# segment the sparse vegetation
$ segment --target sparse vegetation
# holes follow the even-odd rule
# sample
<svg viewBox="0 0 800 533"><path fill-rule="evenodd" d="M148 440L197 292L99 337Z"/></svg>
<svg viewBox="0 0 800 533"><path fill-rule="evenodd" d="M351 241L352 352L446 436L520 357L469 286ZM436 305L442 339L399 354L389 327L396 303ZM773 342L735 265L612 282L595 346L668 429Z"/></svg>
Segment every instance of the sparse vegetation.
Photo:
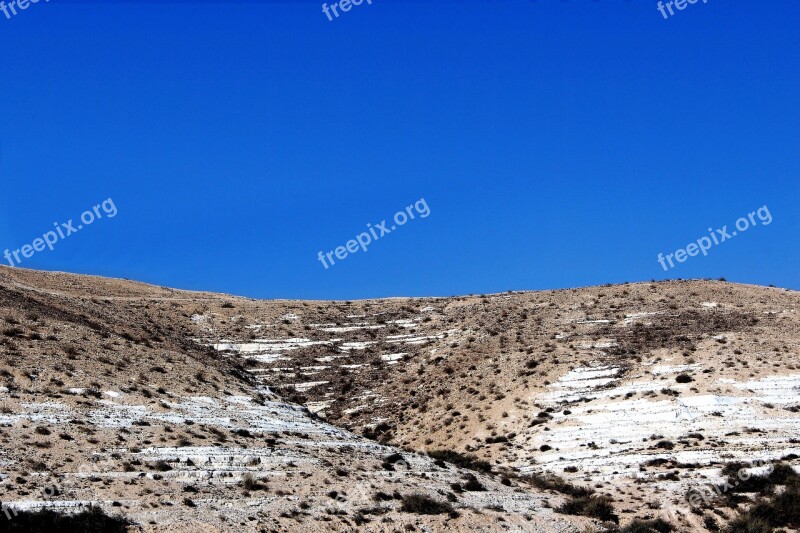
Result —
<svg viewBox="0 0 800 533"><path fill-rule="evenodd" d="M658 519L648 520L634 520L628 525L620 529L620 533L670 533L676 530L675 526L659 518Z"/></svg>
<svg viewBox="0 0 800 533"><path fill-rule="evenodd" d="M519 477L519 479L537 488L544 490L552 490L567 495L578 498L584 497L588 497L594 494L593 490L587 487L582 487L574 485L555 475L551 474L543 474L531 473Z"/></svg>
<svg viewBox="0 0 800 533"><path fill-rule="evenodd" d="M249 491L260 491L267 490L268 487L260 482L252 473L248 473L243 476L241 483L244 488Z"/></svg>
<svg viewBox="0 0 800 533"><path fill-rule="evenodd" d="M610 499L604 496L582 496L572 498L556 510L561 513L565 514L585 516L604 521L618 522L618 517L614 511L614 508Z"/></svg>
<svg viewBox="0 0 800 533"><path fill-rule="evenodd" d="M769 525L769 523L762 519L747 515L746 515L735 518L729 525L726 530L726 533L773 533L774 528Z"/></svg>
<svg viewBox="0 0 800 533"><path fill-rule="evenodd" d="M424 494L417 493L408 495L402 497L401 511L407 513L424 514L428 515L447 514L455 518L458 514L449 502L438 500Z"/></svg>
<svg viewBox="0 0 800 533"><path fill-rule="evenodd" d="M125 533L132 523L123 517L110 516L98 507L92 507L77 514L63 514L48 510L34 512L26 511L19 511L15 514L10 512L11 519L7 520L5 516L0 516L3 524L3 530L12 533L16 532L33 533Z"/></svg>
<svg viewBox="0 0 800 533"><path fill-rule="evenodd" d="M432 458L439 461L450 463L459 467L482 472L491 472L492 468L490 464L471 455L466 455L450 450L437 450L433 451L429 451L428 455Z"/></svg>

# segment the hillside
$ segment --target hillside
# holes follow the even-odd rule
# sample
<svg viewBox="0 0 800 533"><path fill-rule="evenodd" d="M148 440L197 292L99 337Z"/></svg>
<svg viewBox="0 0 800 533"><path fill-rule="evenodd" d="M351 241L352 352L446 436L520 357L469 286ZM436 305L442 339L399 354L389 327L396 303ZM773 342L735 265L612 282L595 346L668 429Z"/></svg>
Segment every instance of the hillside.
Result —
<svg viewBox="0 0 800 533"><path fill-rule="evenodd" d="M449 530L456 531L515 530L573 532L584 520L557 514L549 507L562 503L563 497L501 484L497 478L377 443L319 420L304 407L288 403L268 389L237 359L226 357L192 340L197 324L188 313L196 307L227 308L230 298L219 295L174 291L126 281L5 269L0 270L0 358L0 498L6 518L0 517L3 531L22 523L26 512L45 508L73 514L95 505L131 520L133 531L324 531ZM469 482L482 490L469 490Z"/></svg>
<svg viewBox="0 0 800 533"><path fill-rule="evenodd" d="M478 296L373 300L346 302L261 301L218 294L179 291L119 280L1 268L0 277L2 439L0 498L12 508L76 507L90 501L126 515L145 530L168 530L176 524L201 530L373 530L572 531L616 529L610 516L581 517L552 510L592 489L595 500L607 495L621 526L636 519L662 518L687 531L713 530L742 512L741 501L691 509L686 493L723 482L725 465L757 460L797 467L800 399L798 293L782 289L739 285L718 281L680 281ZM453 506L453 515L405 512L417 492ZM41 498L41 486L59 486L57 496Z"/></svg>

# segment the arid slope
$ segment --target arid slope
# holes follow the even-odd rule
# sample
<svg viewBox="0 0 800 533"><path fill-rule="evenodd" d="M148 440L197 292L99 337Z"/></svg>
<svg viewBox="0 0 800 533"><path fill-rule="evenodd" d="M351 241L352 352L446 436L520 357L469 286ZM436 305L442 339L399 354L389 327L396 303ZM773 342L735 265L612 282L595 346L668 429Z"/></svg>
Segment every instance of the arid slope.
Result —
<svg viewBox="0 0 800 533"><path fill-rule="evenodd" d="M69 513L94 505L132 520L132 531L375 531L432 530L473 531L500 530L572 532L584 527L590 520L557 514L550 508L564 502L563 496L507 483L485 473L473 472L421 455L386 446L323 422L302 406L287 402L263 385L240 358L227 356L196 341L201 327L191 314L199 307L227 311L257 302L211 294L174 291L126 281L2 268L0 274L0 499L3 504L2 526L13 526L20 513L44 508Z"/></svg>
<svg viewBox="0 0 800 533"><path fill-rule="evenodd" d="M555 531L614 529L614 523L556 513L552 509L570 498L558 484L534 484L550 473L609 497L621 522L661 517L687 531L700 531L734 517L734 508L690 510L687 490L720 482L725 464L760 459L797 465L800 399L798 292L715 281L678 281L498 295L333 302L269 301L158 288L128 281L2 268L0 272L2 383L2 499L25 507L101 500L151 530L197 522L208 528L268 530L373 528L377 531L405 529ZM459 517L403 512L403 497L419 492L452 504ZM492 473L470 473L433 458L448 457L463 464L487 462ZM64 488L45 502L37 492L50 482ZM473 476L488 491L466 490Z"/></svg>

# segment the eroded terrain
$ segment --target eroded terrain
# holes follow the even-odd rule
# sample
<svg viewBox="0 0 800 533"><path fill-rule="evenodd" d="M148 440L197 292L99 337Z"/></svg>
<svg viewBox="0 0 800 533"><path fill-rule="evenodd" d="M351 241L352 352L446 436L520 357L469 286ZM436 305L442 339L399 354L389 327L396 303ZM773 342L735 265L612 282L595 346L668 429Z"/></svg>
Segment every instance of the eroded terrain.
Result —
<svg viewBox="0 0 800 533"><path fill-rule="evenodd" d="M553 511L576 494L535 480L554 473L572 486L592 489L597 497L608 496L622 526L633 519L663 518L688 531L700 531L736 516L734 507L690 509L686 491L722 481L725 464L760 460L798 466L800 427L797 292L712 281L642 283L568 290L442 298L325 302L261 301L216 294L177 291L118 280L4 269L0 273L4 319L0 466L2 502L16 508L78 507L92 501L124 513L146 530L196 527L200 530L291 530L304 529L583 531L615 529L614 522ZM404 511L404 496L425 494L451 506L453 512L427 515ZM56 494L42 495L42 487L56 487Z"/></svg>

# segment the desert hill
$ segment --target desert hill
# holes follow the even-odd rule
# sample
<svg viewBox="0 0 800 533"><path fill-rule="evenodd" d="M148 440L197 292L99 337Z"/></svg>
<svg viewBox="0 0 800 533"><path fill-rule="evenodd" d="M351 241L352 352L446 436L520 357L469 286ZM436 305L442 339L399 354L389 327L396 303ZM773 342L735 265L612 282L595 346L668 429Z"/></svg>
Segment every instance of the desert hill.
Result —
<svg viewBox="0 0 800 533"><path fill-rule="evenodd" d="M175 291L126 281L2 268L0 274L0 500L3 504L0 531L30 531L31 513L46 509L73 516L95 507L131 522L119 530L144 531L469 531L497 530L574 532L589 520L555 513L552 508L565 500L561 495L501 483L495 476L462 468L419 454L384 445L324 422L300 405L289 403L266 387L241 359L227 356L193 339L200 327L190 313L197 307L229 310L232 299L240 305L247 300L212 294ZM86 530L82 521L74 530Z"/></svg>
<svg viewBox="0 0 800 533"><path fill-rule="evenodd" d="M266 301L209 293L180 291L121 280L3 268L0 273L2 439L0 497L12 509L79 508L91 501L126 516L144 530L196 530L553 531L613 530L636 521L662 519L683 531L715 531L745 512L759 492L733 499L718 495L692 507L686 495L723 483L732 465L763 461L766 467L797 468L800 451L800 329L797 291L705 280L640 283L576 289L457 297L348 301ZM41 486L58 486L56 496L42 498Z"/></svg>

